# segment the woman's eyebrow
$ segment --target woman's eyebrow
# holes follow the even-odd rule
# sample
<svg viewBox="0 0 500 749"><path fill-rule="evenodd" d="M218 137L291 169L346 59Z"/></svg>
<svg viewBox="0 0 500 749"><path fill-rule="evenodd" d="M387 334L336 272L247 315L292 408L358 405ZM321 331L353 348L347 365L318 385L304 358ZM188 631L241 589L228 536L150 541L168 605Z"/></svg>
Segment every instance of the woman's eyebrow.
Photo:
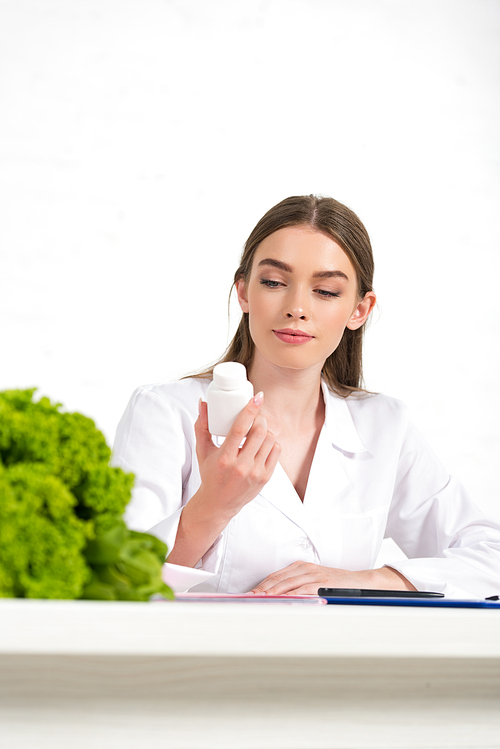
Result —
<svg viewBox="0 0 500 749"><path fill-rule="evenodd" d="M277 268L289 273L293 273L293 268L288 264L281 261L270 258L267 258L262 260L258 263L258 267L265 265L269 265Z"/></svg>
<svg viewBox="0 0 500 749"><path fill-rule="evenodd" d="M278 260L270 258L262 259L258 264L259 267L266 265L272 266L289 273L293 273L293 268L288 264ZM349 281L348 276L343 272L339 270L328 270L324 271L319 271L313 274L313 278L332 278L336 277L346 279L344 280Z"/></svg>
<svg viewBox="0 0 500 749"><path fill-rule="evenodd" d="M330 271L319 271L313 274L313 278L330 278L337 277L345 279L347 281L349 281L348 276L343 272L339 270L334 270Z"/></svg>

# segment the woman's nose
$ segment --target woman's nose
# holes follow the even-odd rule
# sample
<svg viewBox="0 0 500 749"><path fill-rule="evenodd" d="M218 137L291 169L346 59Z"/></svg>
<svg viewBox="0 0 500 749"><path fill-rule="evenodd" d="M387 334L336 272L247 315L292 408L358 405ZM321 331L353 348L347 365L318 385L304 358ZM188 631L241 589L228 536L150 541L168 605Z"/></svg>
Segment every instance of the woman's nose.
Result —
<svg viewBox="0 0 500 749"><path fill-rule="evenodd" d="M308 319L310 314L307 299L304 293L299 292L292 295L287 299L287 303L283 311L283 316L289 319L300 319L304 320Z"/></svg>

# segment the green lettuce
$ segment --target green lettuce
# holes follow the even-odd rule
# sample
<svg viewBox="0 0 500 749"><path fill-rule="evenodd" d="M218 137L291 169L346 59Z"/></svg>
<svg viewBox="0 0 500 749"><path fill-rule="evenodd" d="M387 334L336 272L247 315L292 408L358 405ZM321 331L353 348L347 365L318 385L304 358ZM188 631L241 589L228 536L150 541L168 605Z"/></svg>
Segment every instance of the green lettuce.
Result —
<svg viewBox="0 0 500 749"><path fill-rule="evenodd" d="M61 404L51 402L48 398L34 399L35 389L0 391L0 597L71 599L79 598L113 600L146 601L154 594L173 599L173 592L162 582L161 569L167 553L167 546L151 535L129 530L121 517L130 499L134 476L109 465L111 450L92 420L80 414L61 411Z"/></svg>

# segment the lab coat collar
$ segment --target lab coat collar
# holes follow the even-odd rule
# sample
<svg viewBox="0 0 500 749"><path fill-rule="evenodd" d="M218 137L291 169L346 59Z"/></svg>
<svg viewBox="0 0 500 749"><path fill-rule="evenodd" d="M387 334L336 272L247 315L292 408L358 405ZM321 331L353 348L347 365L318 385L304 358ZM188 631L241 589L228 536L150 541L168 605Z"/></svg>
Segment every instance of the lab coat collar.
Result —
<svg viewBox="0 0 500 749"><path fill-rule="evenodd" d="M337 517L339 500L343 493L349 490L350 484L342 463L346 456L333 446L324 426L319 437L309 476L304 502L301 501L283 467L278 463L270 480L260 492L260 497L272 504L296 525L298 539L305 533L315 547L319 563L331 555L332 539L335 536L334 551L339 556L341 552L341 543L340 524ZM324 524L328 525L328 539L325 539L322 528ZM337 565L341 563L339 557Z"/></svg>
<svg viewBox="0 0 500 749"><path fill-rule="evenodd" d="M279 462L270 480L260 492L260 496L270 502L306 533L315 546L319 559L329 558L332 553L332 527L340 527L339 523L333 519L338 511L338 502L343 493L350 490L350 483L343 464L345 458L342 453L359 453L366 450L358 434L348 407L345 400L333 394L328 388L326 383L322 382L322 388L325 404L325 421L319 437L309 476L304 502L300 500L291 482ZM328 518L329 534L326 539L317 521L318 517ZM340 529L334 545L337 556L341 553Z"/></svg>
<svg viewBox="0 0 500 749"><path fill-rule="evenodd" d="M366 448L362 442L356 429L351 413L347 404L346 399L334 394L328 387L323 379L321 384L325 405L325 428L332 445L338 449L348 453L354 453L365 452Z"/></svg>

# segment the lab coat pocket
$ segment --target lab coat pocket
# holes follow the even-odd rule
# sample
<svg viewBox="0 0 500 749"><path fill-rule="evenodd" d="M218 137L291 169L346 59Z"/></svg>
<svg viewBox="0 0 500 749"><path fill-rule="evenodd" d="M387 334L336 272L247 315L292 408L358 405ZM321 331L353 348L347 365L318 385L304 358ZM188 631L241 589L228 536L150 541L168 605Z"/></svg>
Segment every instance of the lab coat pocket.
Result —
<svg viewBox="0 0 500 749"><path fill-rule="evenodd" d="M384 535L387 518L387 513L385 509L376 509L363 513L342 513L339 518L341 526L342 542L341 568L354 571L355 570L371 569L376 561Z"/></svg>

